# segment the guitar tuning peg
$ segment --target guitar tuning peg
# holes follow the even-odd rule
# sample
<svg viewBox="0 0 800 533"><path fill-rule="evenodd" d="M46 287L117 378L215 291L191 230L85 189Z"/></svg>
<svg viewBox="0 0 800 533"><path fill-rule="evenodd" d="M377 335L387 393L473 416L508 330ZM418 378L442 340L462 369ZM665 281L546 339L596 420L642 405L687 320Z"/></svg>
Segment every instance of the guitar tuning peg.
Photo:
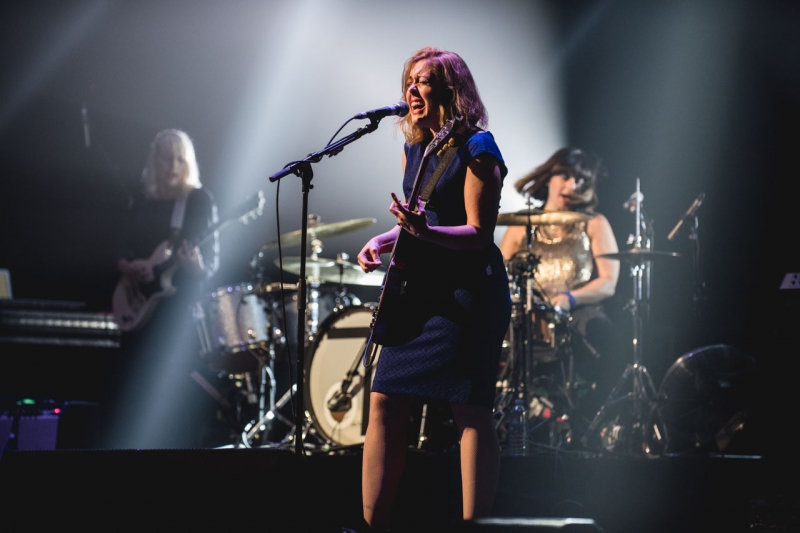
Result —
<svg viewBox="0 0 800 533"><path fill-rule="evenodd" d="M441 158L442 157L443 157L444 152L446 148L446 146L445 146L437 152L437 156Z"/></svg>
<svg viewBox="0 0 800 533"><path fill-rule="evenodd" d="M453 147L455 144L455 140L452 136L448 141L447 144L448 146Z"/></svg>

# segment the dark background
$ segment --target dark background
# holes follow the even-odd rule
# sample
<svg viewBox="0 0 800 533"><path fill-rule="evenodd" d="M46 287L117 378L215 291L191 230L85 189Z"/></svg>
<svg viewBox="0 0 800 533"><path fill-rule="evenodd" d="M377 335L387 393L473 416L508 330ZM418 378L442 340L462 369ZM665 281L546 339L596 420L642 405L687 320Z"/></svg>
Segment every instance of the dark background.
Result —
<svg viewBox="0 0 800 533"><path fill-rule="evenodd" d="M796 232L799 191L795 150L800 140L800 5L789 1L703 1L692 2L566 1L534 3L553 21L554 64L561 83L565 143L595 152L603 158L608 176L599 184L600 209L608 218L624 251L628 234L634 231L633 216L620 208L640 177L646 209L656 228L655 249L681 253L682 259L658 264L653 269L652 317L647 332L646 363L658 382L676 358L698 347L722 343L742 348L758 360L763 382L759 426L781 432L786 428L797 351L794 336L800 295L777 290L786 272L800 272ZM260 182L233 195L223 174L225 135L249 65L237 60L249 54L258 31L243 32L240 20L249 12L270 13L263 32L277 31L282 2L17 2L3 8L0 37L0 268L10 269L15 298L82 301L88 310L106 311L117 276L114 261L121 217L137 184L149 143L157 131L168 126L186 129L196 141L204 183L216 195L222 211L235 205L239 195L262 187L275 202L266 175L280 167L266 165ZM250 253L277 234L272 213L260 229L234 229L223 238L223 266L210 285L218 286L246 279ZM707 299L698 321L693 312L692 250L686 227L669 243L666 235L700 192L707 194L699 213L701 268ZM370 189L355 191L353 205L341 202L326 207L325 222L370 216L386 222L384 187L374 199ZM630 337L630 316L623 308L631 294L631 282L623 265L617 293L606 305L623 338ZM328 87L319 87L319 101L276 103L305 115L336 100L339 80L332 78ZM299 198L294 184L284 191L283 232L298 229ZM346 251L353 257L369 235L362 231L326 252ZM345 55L358 58L381 33L372 29ZM92 146L86 149L80 111L85 105L91 120ZM0 344L4 357L31 357L40 347L25 351ZM306 151L322 145L333 126L301 145ZM402 58L423 44L439 44L430 36L423 42L405 42ZM377 299L374 289L352 288L366 301ZM479 17L465 30L484 40ZM766 433L761 446L782 445L781 439ZM343 2L351 11L370 11L366 3ZM520 7L520 21L531 15L523 1L503 6ZM275 139L286 135L286 124L274 124ZM527 69L523 54L512 59L516 69ZM462 16L469 18L470 3L457 3ZM517 116L518 121L536 125L536 116ZM530 169L511 167L510 180ZM82 395L76 384L62 394ZM286 162L303 153L285 153ZM400 14L392 27L406 24Z"/></svg>

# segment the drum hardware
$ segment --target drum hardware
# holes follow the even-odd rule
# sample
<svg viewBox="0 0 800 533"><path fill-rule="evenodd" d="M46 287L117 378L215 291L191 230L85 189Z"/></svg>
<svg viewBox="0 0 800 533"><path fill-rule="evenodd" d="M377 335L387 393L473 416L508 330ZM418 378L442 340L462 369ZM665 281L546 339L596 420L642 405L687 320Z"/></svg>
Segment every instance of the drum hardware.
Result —
<svg viewBox="0 0 800 533"><path fill-rule="evenodd" d="M261 417L258 421L252 421L245 426L241 435L241 445L247 448L251 448L254 442L258 439L259 435L265 434L275 420L279 421L289 427L289 432L282 442L270 444L279 446L289 441L294 433L294 429L293 422L280 414L280 410L290 401L291 397L296 391L296 385L293 385L290 389L286 391L276 404L274 398L274 387L270 393L270 408Z"/></svg>
<svg viewBox="0 0 800 533"><path fill-rule="evenodd" d="M571 329L569 314L551 304L545 293L537 287L535 274L540 258L531 252L538 224L564 225L589 220L588 215L572 212L546 212L532 209L530 202L528 210L498 216L498 224L513 225L526 225L527 250L517 254L508 262L512 299L512 317L507 346L508 355L498 377L498 394L495 401L494 420L500 441L505 440L507 415L517 398L522 398L528 410L529 421L535 424L529 429L529 434L548 426L547 447L557 447L571 441L570 414L575 408L574 390L576 386L573 354L569 347ZM540 375L543 371L554 374Z"/></svg>
<svg viewBox="0 0 800 533"><path fill-rule="evenodd" d="M247 291L260 299L266 312L267 335L262 349L261 366L244 374L228 375L229 380L237 390L237 399L247 397L254 406L258 404L258 412L248 411L252 415L247 424L239 425L240 437L237 446L250 447L282 447L295 442L296 429L285 409L298 385L294 383L276 403L276 384L274 365L282 354L287 355L296 347L286 335L284 330L292 330L297 323L297 284L262 281L247 287ZM360 309L361 303L357 297L347 292L346 287L342 284L335 290L323 289L320 283L309 278L304 326L306 347L315 349L324 344L328 346L337 341L320 340L333 325L322 326L331 315L344 316L351 309ZM319 430L313 419L316 413L307 414L307 420L303 430L303 438L310 437L312 442L305 445L306 451L321 450L338 445L335 437L331 439L325 425ZM355 378L353 387L348 389L349 395L356 396L363 385L360 378ZM259 389L256 394L254 385L257 370L260 377ZM241 419L242 405L237 405L237 420ZM346 264L346 255L338 257ZM283 425L287 426L287 433L282 433ZM331 265L336 265L336 260L330 260ZM327 260L316 258L319 263ZM339 417L344 420L346 412Z"/></svg>
<svg viewBox="0 0 800 533"><path fill-rule="evenodd" d="M630 274L633 284L632 298L626 306L631 313L633 324L633 362L628 365L589 425L582 439L583 446L591 447L590 438L598 439L606 450L638 456L648 452L645 435L647 431L646 417L652 409L656 391L652 378L643 363L643 350L645 318L649 316L651 262L678 257L675 253L652 250L653 238L652 221L646 218L643 208L643 196L640 190L640 179L636 179L635 204L636 231L632 238L634 247L628 251L600 255L599 258L625 261L631 265ZM630 409L609 420L607 415L621 399L630 399ZM620 396L630 379L630 390L625 396Z"/></svg>

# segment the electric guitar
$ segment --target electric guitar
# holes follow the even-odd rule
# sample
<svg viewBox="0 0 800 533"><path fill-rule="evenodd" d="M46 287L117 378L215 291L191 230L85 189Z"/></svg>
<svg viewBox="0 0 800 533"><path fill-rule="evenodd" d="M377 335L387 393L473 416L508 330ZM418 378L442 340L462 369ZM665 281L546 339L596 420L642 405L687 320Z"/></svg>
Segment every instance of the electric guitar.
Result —
<svg viewBox="0 0 800 533"><path fill-rule="evenodd" d="M116 285L112 298L112 312L121 332L134 331L144 325L162 300L178 291L172 284L172 278L177 268L177 255L175 251L179 244L171 239L167 239L159 244L145 261L148 266L152 268L153 280L149 282L135 282L123 276ZM256 195L249 197L233 211L232 215L211 227L205 229L188 242L191 247L200 246L213 236L215 232L220 231L237 219L245 224L261 215L265 201L262 191L258 191Z"/></svg>
<svg viewBox="0 0 800 533"><path fill-rule="evenodd" d="M397 342L397 324L402 318L402 297L407 279L405 254L411 237L407 232L401 230L396 238L381 288L381 295L370 325L371 331L363 356L363 366L370 366L374 360L379 345L391 345ZM409 211L414 211L418 208L419 199L431 154L437 151L441 152L454 146L452 137L458 124L462 121L462 117L456 117L445 124L426 147L416 175L412 191L407 203Z"/></svg>

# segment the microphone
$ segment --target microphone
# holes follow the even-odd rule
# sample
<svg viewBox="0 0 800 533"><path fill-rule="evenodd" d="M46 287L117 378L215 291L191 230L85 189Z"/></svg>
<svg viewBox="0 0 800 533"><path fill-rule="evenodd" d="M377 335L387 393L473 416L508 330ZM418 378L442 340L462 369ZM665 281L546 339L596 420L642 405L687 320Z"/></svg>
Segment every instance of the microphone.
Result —
<svg viewBox="0 0 800 533"><path fill-rule="evenodd" d="M633 212L636 208L636 204L643 201L644 197L642 193L637 191L632 194L627 201L623 203L623 209Z"/></svg>
<svg viewBox="0 0 800 533"><path fill-rule="evenodd" d="M328 410L334 413L340 413L349 411L352 406L352 400L348 393L339 391L337 391L329 400L327 403Z"/></svg>
<svg viewBox="0 0 800 533"><path fill-rule="evenodd" d="M686 219L695 215L697 209L701 206L705 196L705 192L701 192L694 201L691 205L687 211L681 218L673 229L668 236L666 240L672 240Z"/></svg>
<svg viewBox="0 0 800 533"><path fill-rule="evenodd" d="M405 116L409 111L409 105L404 101L400 101L395 104L379 108L356 114L353 118L358 119L363 119L378 120L388 116Z"/></svg>
<svg viewBox="0 0 800 533"><path fill-rule="evenodd" d="M82 122L83 128L85 149L89 149L91 147L90 126L88 116L88 110L85 102L82 106L81 111Z"/></svg>
<svg viewBox="0 0 800 533"><path fill-rule="evenodd" d="M341 413L349 411L352 406L352 399L348 391L352 380L349 373L342 382L341 390L336 392L328 401L327 404L328 409L333 413Z"/></svg>

